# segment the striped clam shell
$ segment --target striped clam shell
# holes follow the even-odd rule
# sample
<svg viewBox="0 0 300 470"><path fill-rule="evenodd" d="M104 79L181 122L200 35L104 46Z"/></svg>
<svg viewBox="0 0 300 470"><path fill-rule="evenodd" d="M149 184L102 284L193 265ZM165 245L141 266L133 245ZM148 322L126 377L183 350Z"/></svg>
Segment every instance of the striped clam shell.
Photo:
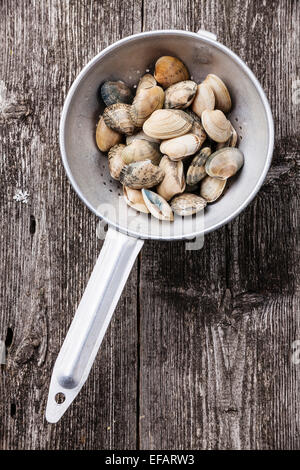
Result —
<svg viewBox="0 0 300 470"><path fill-rule="evenodd" d="M162 85L164 89L178 82L189 79L189 73L186 67L181 60L175 57L171 56L162 56L156 61L155 68L154 76L158 83Z"/></svg>
<svg viewBox="0 0 300 470"><path fill-rule="evenodd" d="M206 176L203 180L201 184L200 191L200 196L204 198L208 203L211 203L217 200L222 194L225 188L227 180L223 180L209 176Z"/></svg>
<svg viewBox="0 0 300 470"><path fill-rule="evenodd" d="M193 159L188 169L186 179L186 183L191 186L195 185L196 184L203 179L206 175L206 173L205 164L207 160L211 153L211 149L209 147L205 147L198 152Z"/></svg>
<svg viewBox="0 0 300 470"><path fill-rule="evenodd" d="M244 163L244 156L242 152L238 149L234 147L225 147L215 152L209 156L207 160L205 165L206 171L209 176L216 177L222 179L226 179L232 176L240 170Z"/></svg>
<svg viewBox="0 0 300 470"><path fill-rule="evenodd" d="M182 193L185 189L185 181L183 165L182 161L174 161L170 160L168 156L163 156L160 162L160 168L164 171L165 175L162 181L156 188L157 193L163 197L167 201L177 194Z"/></svg>
<svg viewBox="0 0 300 470"><path fill-rule="evenodd" d="M163 140L168 139L186 134L191 128L193 122L189 115L183 111L177 110L160 109L153 112L151 116L147 119L143 125L143 130L145 134L151 137Z"/></svg>
<svg viewBox="0 0 300 470"><path fill-rule="evenodd" d="M197 84L193 81L189 80L185 80L170 86L166 89L165 94L165 99L164 108L169 109L184 109L188 107L192 102L196 93L197 89Z"/></svg>
<svg viewBox="0 0 300 470"><path fill-rule="evenodd" d="M146 213L150 213L144 201L143 196L141 190L133 189L126 186L123 186L123 192L124 198L127 204L131 207L140 212Z"/></svg>
<svg viewBox="0 0 300 470"><path fill-rule="evenodd" d="M125 145L123 144L119 144L114 146L109 150L108 155L108 162L109 170L111 175L113 179L119 180L121 170L125 165L125 164L122 157L122 152L125 147Z"/></svg>
<svg viewBox="0 0 300 470"><path fill-rule="evenodd" d="M214 94L215 98L215 108L220 110L226 113L230 111L232 104L230 95L228 90L225 84L217 75L213 74L208 74L203 83L208 84L212 90Z"/></svg>
<svg viewBox="0 0 300 470"><path fill-rule="evenodd" d="M226 142L230 138L232 130L231 129L231 124L222 111L218 110L210 110L206 109L202 114L202 124L206 133L207 133L210 138L216 142L221 142L219 143Z"/></svg>
<svg viewBox="0 0 300 470"><path fill-rule="evenodd" d="M167 140L162 142L160 146L160 150L162 154L168 155L170 159L175 161L180 160L188 156L193 154L198 151L202 143L200 139L197 135L188 133L182 136Z"/></svg>
<svg viewBox="0 0 300 470"><path fill-rule="evenodd" d="M163 170L157 166L152 164L151 160L146 160L129 164L124 166L121 172L120 176L120 180L122 184L129 187L133 189L140 189L144 188L148 189L157 185L161 182L164 176Z"/></svg>
<svg viewBox="0 0 300 470"><path fill-rule="evenodd" d="M117 132L128 135L134 134L135 127L132 121L130 116L130 112L131 106L127 104L117 103L112 105L105 108L103 115L104 120L106 125Z"/></svg>
<svg viewBox="0 0 300 470"><path fill-rule="evenodd" d="M153 216L160 220L173 221L174 219L173 213L171 207L163 197L156 193L147 189L142 189L142 193L144 201L148 209Z"/></svg>
<svg viewBox="0 0 300 470"><path fill-rule="evenodd" d="M148 118L154 111L162 108L164 103L164 92L162 88L158 86L153 86L155 87L141 89L136 95L133 101L132 105L130 109L130 114L132 121L137 128L141 128L144 123Z"/></svg>
<svg viewBox="0 0 300 470"><path fill-rule="evenodd" d="M201 197L194 194L188 193L184 193L172 199L171 204L170 203L172 209L177 215L184 216L189 216L194 214L204 209L207 204L206 200Z"/></svg>
<svg viewBox="0 0 300 470"><path fill-rule="evenodd" d="M145 140L135 140L130 144L125 147L122 153L122 157L125 163L128 164L139 161L147 160L151 160L153 163L158 164L161 158L161 155L159 151L159 144Z"/></svg>
<svg viewBox="0 0 300 470"><path fill-rule="evenodd" d="M120 81L107 81L102 84L100 90L101 96L106 106L109 106L117 103L121 103L132 104L133 96L131 90L124 82Z"/></svg>

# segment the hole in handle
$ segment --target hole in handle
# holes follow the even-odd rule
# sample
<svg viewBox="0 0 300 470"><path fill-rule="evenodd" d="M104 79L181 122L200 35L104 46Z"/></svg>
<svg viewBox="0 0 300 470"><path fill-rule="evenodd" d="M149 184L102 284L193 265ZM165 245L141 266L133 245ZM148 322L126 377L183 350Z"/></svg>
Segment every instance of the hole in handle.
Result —
<svg viewBox="0 0 300 470"><path fill-rule="evenodd" d="M58 392L55 396L55 400L57 404L61 404L64 403L64 402L66 398L64 393L59 392L59 394Z"/></svg>

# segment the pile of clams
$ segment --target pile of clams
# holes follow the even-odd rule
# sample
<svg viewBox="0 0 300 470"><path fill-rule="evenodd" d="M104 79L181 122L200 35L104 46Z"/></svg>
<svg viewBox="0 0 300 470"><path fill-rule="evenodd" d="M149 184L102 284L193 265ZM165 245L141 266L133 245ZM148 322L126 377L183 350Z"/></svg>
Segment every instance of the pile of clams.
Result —
<svg viewBox="0 0 300 470"><path fill-rule="evenodd" d="M147 73L139 80L134 97L131 89L121 81L106 81L100 88L100 95L106 107L98 123L96 131L96 141L101 152L108 152L108 163L111 176L123 184L124 198L127 204L140 212L149 213L161 220L174 221L174 213L180 216L190 216L204 209L208 203L213 203L224 193L227 179L236 174L244 164L244 155L237 147L237 133L225 114L231 110L232 104L229 92L223 81L217 75L209 74L202 83L198 84L194 82L182 61L175 57L163 56L156 61L154 74Z"/></svg>

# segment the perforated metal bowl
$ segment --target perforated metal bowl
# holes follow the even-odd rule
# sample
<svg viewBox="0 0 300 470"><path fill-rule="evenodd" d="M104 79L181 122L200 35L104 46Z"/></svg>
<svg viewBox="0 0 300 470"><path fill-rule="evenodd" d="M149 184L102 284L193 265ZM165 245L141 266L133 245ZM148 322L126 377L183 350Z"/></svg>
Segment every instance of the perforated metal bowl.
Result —
<svg viewBox="0 0 300 470"><path fill-rule="evenodd" d="M272 117L268 101L257 79L241 59L230 50L218 42L212 34L202 31L196 33L169 30L141 33L121 40L104 50L88 63L76 79L67 96L63 110L60 129L60 145L63 162L69 178L76 192L87 206L98 216L110 225L103 248L55 365L51 381L46 416L48 421L53 422L58 420L78 393L86 379L135 258L143 244L142 239L176 240L193 238L216 229L233 219L246 207L256 194L264 180L272 158L274 134ZM101 110L96 98L98 87L103 81L120 79L133 86L147 70L151 69L158 57L164 55L178 56L186 64L194 80L198 83L210 72L221 77L228 86L233 102L233 108L229 117L238 132L239 146L245 156L245 164L224 196L215 204L207 208L204 214L183 218L175 216L174 223L163 222L145 214L138 214L123 201L121 185L112 179L108 171L107 156L100 154L95 142L95 127ZM57 404L54 397L59 392L64 394L64 403Z"/></svg>

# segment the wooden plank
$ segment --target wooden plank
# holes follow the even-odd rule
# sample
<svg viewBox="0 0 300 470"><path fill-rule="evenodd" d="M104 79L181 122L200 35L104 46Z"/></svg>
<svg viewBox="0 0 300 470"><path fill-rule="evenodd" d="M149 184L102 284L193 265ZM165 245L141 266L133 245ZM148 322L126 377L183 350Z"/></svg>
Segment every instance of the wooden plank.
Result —
<svg viewBox="0 0 300 470"><path fill-rule="evenodd" d="M292 342L299 337L299 298L296 294L298 277L296 245L297 209L296 200L299 106L296 94L299 77L299 1L228 0L224 2L203 0L92 1L87 0L30 2L15 1L13 11L8 0L0 4L2 48L0 54L3 71L0 78L1 212L1 255L2 264L0 340L7 338L7 366L1 366L0 449L49 449L145 448L158 449L299 448L299 367L290 360ZM161 28L175 28L195 31L202 28L213 32L248 63L263 85L271 102L276 124L276 148L273 164L263 188L249 208L231 224L206 237L203 251L187 252L183 243L146 243L141 256L140 286L137 265L133 270L88 382L65 418L56 426L46 424L43 416L52 367L101 245L95 236L96 220L80 202L68 184L60 161L57 134L60 111L69 86L84 64L105 46L134 32ZM17 203L13 199L17 187L30 192L29 205ZM136 306L138 289L139 311Z"/></svg>
<svg viewBox="0 0 300 470"><path fill-rule="evenodd" d="M134 448L136 444L136 399L137 351L136 310L137 266L133 270L88 382L70 410L58 425L50 425L45 422L44 413L52 367L102 244L96 237L96 218L85 208L69 185L61 163L58 142L58 124L63 101L72 82L83 66L97 53L106 46L141 29L141 1L72 1L47 0L42 2L18 1L12 6L10 1L4 0L0 6L2 48L0 52L1 71L1 193L1 266L2 270L1 295L0 340L5 339L9 327L13 333L13 340L7 351L7 365L1 368L0 449L61 449ZM29 191L30 197L27 205L12 200L17 187Z"/></svg>
<svg viewBox="0 0 300 470"><path fill-rule="evenodd" d="M299 3L291 1L194 1L157 1L145 0L143 29L176 28L197 31L200 27L216 33L220 41L230 47L247 62L262 83L270 100L275 119L276 143L273 166L264 187L249 208L231 224L206 237L203 251L186 252L183 243L147 243L142 253L140 295L140 365L140 447L148 449L298 449L300 444L299 427L299 367L290 362L292 342L299 337L299 297L296 292L299 273L296 246L297 210L297 178L296 157L299 150L296 136L299 132L299 103L291 99L292 85L299 77L297 61L299 54Z"/></svg>

